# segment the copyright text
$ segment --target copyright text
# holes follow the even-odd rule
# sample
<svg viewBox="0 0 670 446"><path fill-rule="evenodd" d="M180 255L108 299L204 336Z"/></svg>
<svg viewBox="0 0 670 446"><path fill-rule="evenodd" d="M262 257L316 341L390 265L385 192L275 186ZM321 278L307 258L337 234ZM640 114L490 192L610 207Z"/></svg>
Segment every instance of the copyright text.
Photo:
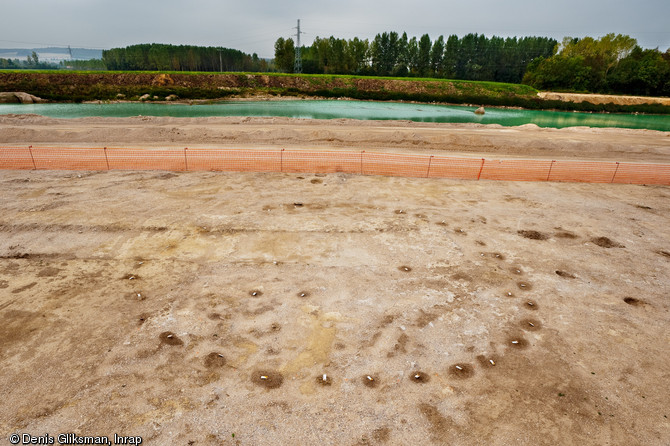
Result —
<svg viewBox="0 0 670 446"><path fill-rule="evenodd" d="M43 435L37 436L26 433L14 433L9 436L9 442L13 445L52 445L56 444L61 445L99 445L97 444L116 445L120 444L127 445L140 445L143 441L141 436L126 436L115 434L112 436L102 436L80 435L73 433L63 433L53 436L47 433Z"/></svg>

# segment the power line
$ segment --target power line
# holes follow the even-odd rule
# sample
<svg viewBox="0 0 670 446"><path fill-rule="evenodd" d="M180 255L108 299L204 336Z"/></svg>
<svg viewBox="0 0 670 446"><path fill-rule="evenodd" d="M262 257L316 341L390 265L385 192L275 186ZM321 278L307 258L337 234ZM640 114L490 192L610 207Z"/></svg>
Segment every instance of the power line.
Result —
<svg viewBox="0 0 670 446"><path fill-rule="evenodd" d="M300 26L300 19L297 19L297 43L295 47L294 73L302 73L301 47L300 38L301 33Z"/></svg>

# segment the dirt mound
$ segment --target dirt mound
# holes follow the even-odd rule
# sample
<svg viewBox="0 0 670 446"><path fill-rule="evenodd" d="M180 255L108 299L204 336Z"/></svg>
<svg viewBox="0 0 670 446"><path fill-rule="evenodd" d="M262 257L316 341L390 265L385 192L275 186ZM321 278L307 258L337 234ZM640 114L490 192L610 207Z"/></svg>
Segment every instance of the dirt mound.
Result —
<svg viewBox="0 0 670 446"><path fill-rule="evenodd" d="M592 94L562 93L548 92L541 92L537 95L543 99L577 103L584 102L588 102L596 105L601 104L631 105L652 104L658 104L670 106L670 98L614 95Z"/></svg>

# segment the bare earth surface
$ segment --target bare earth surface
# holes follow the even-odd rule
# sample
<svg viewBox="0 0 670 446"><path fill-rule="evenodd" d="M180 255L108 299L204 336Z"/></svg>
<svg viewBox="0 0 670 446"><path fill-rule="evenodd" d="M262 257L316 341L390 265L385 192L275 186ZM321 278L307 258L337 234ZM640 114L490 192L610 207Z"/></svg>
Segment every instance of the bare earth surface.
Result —
<svg viewBox="0 0 670 446"><path fill-rule="evenodd" d="M620 105L629 105L652 104L670 105L670 98L666 97L632 96L615 95L593 94L565 93L547 92L541 92L537 95L544 99L568 101L577 103L582 102L589 102L595 104L603 104L612 103Z"/></svg>
<svg viewBox="0 0 670 446"><path fill-rule="evenodd" d="M498 125L417 123L408 121L364 121L341 119L332 120L232 117L189 118L152 117L55 119L31 115L0 115L0 146L19 145L89 147L192 147L305 148L344 149L413 152L434 154L500 157L662 162L670 163L670 132L623 129L603 129L579 127L560 129L540 128L532 124L518 127L503 127Z"/></svg>
<svg viewBox="0 0 670 446"><path fill-rule="evenodd" d="M137 172L0 171L0 445L12 434L141 435L146 444L269 444L669 445L670 323L670 188L645 186L436 180L343 175ZM0 145L214 146L315 147L454 152L479 155L668 161L667 132L517 128L407 124L227 119L181 120L158 118L55 120L33 117L0 117Z"/></svg>

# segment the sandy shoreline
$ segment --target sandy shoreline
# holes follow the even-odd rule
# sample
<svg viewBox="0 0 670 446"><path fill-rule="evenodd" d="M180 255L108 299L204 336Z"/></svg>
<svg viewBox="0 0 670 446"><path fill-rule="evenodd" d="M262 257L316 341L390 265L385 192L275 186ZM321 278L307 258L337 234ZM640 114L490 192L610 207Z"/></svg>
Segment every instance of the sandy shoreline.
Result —
<svg viewBox="0 0 670 446"><path fill-rule="evenodd" d="M420 123L408 121L363 121L346 119L318 120L284 118L234 117L186 118L158 117L56 119L34 115L0 115L0 145L9 146L138 147L178 147L307 148L372 150L384 151L475 156L552 159L572 159L625 161L670 162L670 132L607 128L603 129L578 127L560 129L540 128L534 125L507 127L496 125Z"/></svg>

